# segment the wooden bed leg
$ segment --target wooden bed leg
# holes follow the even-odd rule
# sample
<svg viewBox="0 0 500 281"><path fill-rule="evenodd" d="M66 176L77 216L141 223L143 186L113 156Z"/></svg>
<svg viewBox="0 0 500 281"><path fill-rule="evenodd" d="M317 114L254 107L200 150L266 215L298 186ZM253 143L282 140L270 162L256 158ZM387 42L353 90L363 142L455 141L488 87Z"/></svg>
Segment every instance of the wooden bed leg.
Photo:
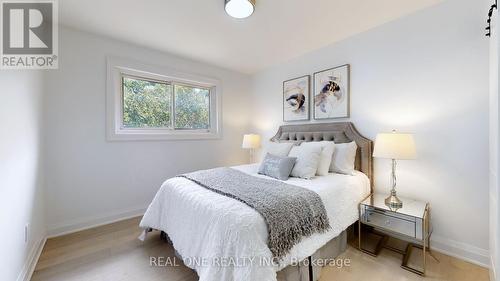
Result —
<svg viewBox="0 0 500 281"><path fill-rule="evenodd" d="M309 277L309 281L314 281L313 276L313 271L312 260L312 256L309 256L308 259L308 263Z"/></svg>

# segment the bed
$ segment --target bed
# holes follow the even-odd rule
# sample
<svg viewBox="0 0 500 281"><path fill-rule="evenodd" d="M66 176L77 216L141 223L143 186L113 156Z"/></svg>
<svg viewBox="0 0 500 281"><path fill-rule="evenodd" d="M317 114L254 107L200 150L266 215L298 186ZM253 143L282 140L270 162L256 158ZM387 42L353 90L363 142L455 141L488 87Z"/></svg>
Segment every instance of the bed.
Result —
<svg viewBox="0 0 500 281"><path fill-rule="evenodd" d="M252 208L243 203L211 191L185 178L175 177L165 181L149 207L140 224L141 228L159 230L166 233L173 246L186 265L195 270L202 281L256 280L283 281L319 280L321 266L310 266L302 261L314 259L333 259L346 249L346 229L358 219L358 203L371 193L372 171L372 142L360 135L350 122L336 123L295 125L282 125L271 141L277 142L294 141L313 141L332 140L338 143L355 141L358 147L355 164L357 172L352 176L332 173L308 180L291 177L286 183L302 187L316 192L321 198L326 209L331 228L326 233L315 233L294 246L286 256L278 261L272 259L272 255L267 245L267 231L266 223L261 215ZM257 173L258 164L231 167L234 169L255 177L266 177Z"/></svg>

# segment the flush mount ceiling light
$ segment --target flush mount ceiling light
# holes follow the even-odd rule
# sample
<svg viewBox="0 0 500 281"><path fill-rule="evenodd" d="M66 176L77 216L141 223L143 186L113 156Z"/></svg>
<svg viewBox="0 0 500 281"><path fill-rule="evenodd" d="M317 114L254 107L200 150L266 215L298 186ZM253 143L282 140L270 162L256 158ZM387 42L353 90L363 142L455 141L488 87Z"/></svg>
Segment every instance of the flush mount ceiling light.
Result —
<svg viewBox="0 0 500 281"><path fill-rule="evenodd" d="M232 17L240 19L246 18L253 14L255 7L255 0L225 0L225 9L226 13Z"/></svg>

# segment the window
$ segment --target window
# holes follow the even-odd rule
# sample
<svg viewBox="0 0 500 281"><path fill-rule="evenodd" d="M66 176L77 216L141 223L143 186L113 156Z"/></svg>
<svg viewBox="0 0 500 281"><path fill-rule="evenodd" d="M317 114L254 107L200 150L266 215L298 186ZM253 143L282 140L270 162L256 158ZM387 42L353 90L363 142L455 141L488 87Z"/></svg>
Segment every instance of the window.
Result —
<svg viewBox="0 0 500 281"><path fill-rule="evenodd" d="M210 124L210 89L183 85L174 84L174 125L175 129L208 129Z"/></svg>
<svg viewBox="0 0 500 281"><path fill-rule="evenodd" d="M210 126L210 93L211 89L195 86L178 84L174 82L158 81L148 80L144 78L137 77L123 76L122 79L122 110L123 114L122 126L125 128L169 128L189 130L198 129L208 130Z"/></svg>
<svg viewBox="0 0 500 281"><path fill-rule="evenodd" d="M146 80L145 79L122 76L122 90L123 94L122 99L122 113L122 124L123 128L167 128L171 127L171 121L172 89L171 85L165 82Z"/></svg>
<svg viewBox="0 0 500 281"><path fill-rule="evenodd" d="M107 119L107 136L109 140L158 140L181 139L207 139L220 137L220 105L220 97L218 81L206 78L172 72L115 59L108 59Z"/></svg>

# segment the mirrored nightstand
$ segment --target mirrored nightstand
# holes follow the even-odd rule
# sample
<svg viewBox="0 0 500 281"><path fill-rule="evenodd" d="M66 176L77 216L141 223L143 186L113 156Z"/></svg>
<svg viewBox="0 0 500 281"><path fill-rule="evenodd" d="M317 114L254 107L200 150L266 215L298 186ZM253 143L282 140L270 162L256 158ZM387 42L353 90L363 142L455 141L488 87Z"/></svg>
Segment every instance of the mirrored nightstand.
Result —
<svg viewBox="0 0 500 281"><path fill-rule="evenodd" d="M368 197L359 204L358 246L360 250L376 257L383 248L398 252L403 255L401 267L405 269L423 276L425 275L426 261L426 253L428 253L434 258L430 249L429 243L432 232L432 227L430 221L430 207L429 203L419 201L407 198L401 198L403 202L403 207L398 209L392 209L385 205L386 194L379 194L375 193ZM361 231L362 225L367 225L372 227L380 233L381 238L374 251L370 251L362 247L362 242ZM420 248L423 252L423 265L422 269L418 269L408 266L408 261L411 255L413 248ZM388 236L409 242L405 251L387 245Z"/></svg>

